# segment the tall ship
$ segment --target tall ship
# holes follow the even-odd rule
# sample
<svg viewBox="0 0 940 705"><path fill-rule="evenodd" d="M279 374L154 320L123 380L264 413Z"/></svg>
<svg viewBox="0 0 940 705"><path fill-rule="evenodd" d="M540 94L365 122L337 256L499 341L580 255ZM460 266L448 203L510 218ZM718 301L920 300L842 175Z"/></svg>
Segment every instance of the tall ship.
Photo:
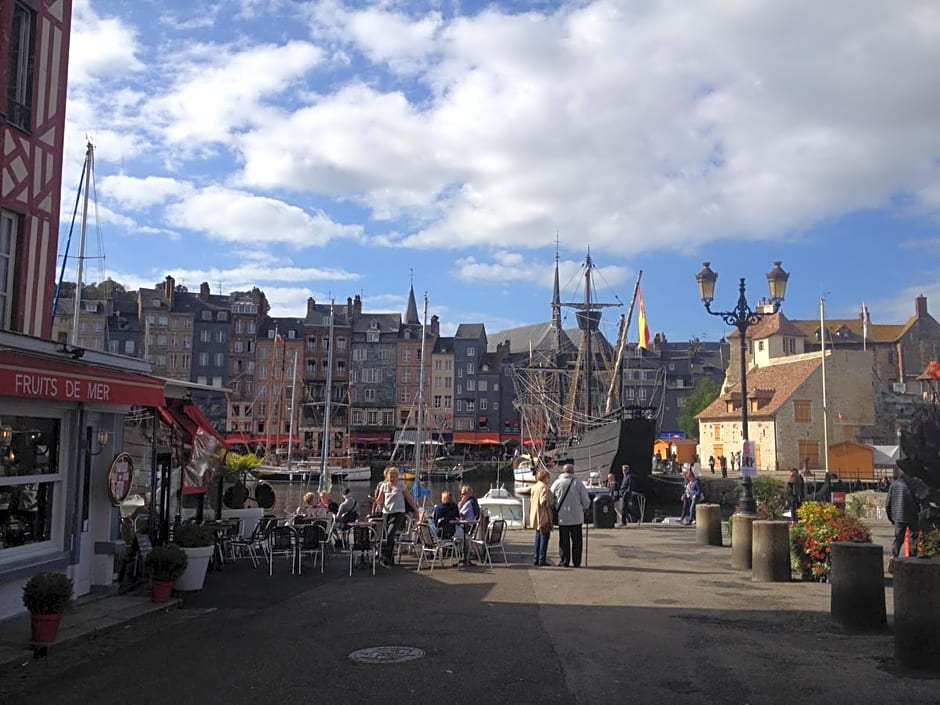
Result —
<svg viewBox="0 0 940 705"><path fill-rule="evenodd" d="M526 456L516 464L516 489L524 492L527 473L533 476L541 466L559 468L562 464L572 463L579 478L593 486L605 482L610 472L620 479L622 465L629 464L635 476L646 478L650 476L659 412L651 407L622 404L622 365L627 333L640 282L638 277L628 316L621 316L616 344L611 345L600 330L603 310L623 304L601 302L597 297L593 279L595 266L589 252L582 266L583 299L570 302L560 301L558 257L556 253L551 324L547 334L530 349L528 359L513 368L517 408L528 436ZM565 307L574 310L578 328L570 335L562 328L562 311Z"/></svg>

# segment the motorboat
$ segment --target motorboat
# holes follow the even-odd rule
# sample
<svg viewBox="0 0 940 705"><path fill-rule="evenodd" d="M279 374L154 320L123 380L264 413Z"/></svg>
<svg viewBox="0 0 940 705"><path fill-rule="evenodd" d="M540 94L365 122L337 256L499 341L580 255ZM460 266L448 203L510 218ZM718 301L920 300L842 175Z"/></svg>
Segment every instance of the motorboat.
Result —
<svg viewBox="0 0 940 705"><path fill-rule="evenodd" d="M491 521L498 519L504 519L508 528L524 528L525 522L524 504L522 500L515 496L502 485L491 488L481 497L477 501L481 508L485 509Z"/></svg>

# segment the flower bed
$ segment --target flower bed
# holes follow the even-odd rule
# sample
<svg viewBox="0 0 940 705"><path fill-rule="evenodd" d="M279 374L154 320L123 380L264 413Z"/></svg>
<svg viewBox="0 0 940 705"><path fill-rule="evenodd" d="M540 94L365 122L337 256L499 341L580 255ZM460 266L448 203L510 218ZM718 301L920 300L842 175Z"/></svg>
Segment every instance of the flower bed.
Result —
<svg viewBox="0 0 940 705"><path fill-rule="evenodd" d="M798 520L790 529L791 561L793 566L800 574L803 580L825 582L831 571L831 546L834 541L844 541L864 543L872 542L870 530L855 516L849 515L835 505L812 502L804 502L797 512Z"/></svg>

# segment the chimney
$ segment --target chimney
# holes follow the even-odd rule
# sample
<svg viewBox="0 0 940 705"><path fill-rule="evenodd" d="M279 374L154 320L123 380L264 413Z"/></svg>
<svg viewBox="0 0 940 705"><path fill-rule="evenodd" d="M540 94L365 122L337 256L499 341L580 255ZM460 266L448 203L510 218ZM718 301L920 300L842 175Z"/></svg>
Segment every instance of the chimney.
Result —
<svg viewBox="0 0 940 705"><path fill-rule="evenodd" d="M915 298L915 314L917 318L922 318L928 316L927 303L927 299L925 295L921 294Z"/></svg>
<svg viewBox="0 0 940 705"><path fill-rule="evenodd" d="M306 315L308 319L312 319L315 312L315 299L312 297L308 297L307 302L307 311Z"/></svg>
<svg viewBox="0 0 940 705"><path fill-rule="evenodd" d="M352 318L354 311L353 306L353 302L351 297L347 297L346 314L347 318Z"/></svg>
<svg viewBox="0 0 940 705"><path fill-rule="evenodd" d="M360 316L362 313L362 303L361 296L357 294L354 299L354 312L356 316Z"/></svg>
<svg viewBox="0 0 940 705"><path fill-rule="evenodd" d="M206 282L202 282L200 285L199 299L204 302L208 302L210 297L210 285Z"/></svg>
<svg viewBox="0 0 940 705"><path fill-rule="evenodd" d="M432 315L430 325L431 332L434 337L439 337L439 317L436 315Z"/></svg>
<svg viewBox="0 0 940 705"><path fill-rule="evenodd" d="M173 301L175 289L175 279L170 275L165 276L164 289L164 295L168 303L168 307L171 311L173 307Z"/></svg>

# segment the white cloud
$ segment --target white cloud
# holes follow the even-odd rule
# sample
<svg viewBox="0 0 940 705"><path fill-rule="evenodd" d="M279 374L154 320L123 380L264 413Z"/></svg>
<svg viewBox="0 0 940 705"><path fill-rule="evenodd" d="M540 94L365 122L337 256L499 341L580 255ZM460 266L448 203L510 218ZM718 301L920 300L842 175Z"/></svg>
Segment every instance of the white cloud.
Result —
<svg viewBox="0 0 940 705"><path fill-rule="evenodd" d="M896 192L920 188L940 151L940 96L932 87L940 81L940 29L932 6L816 4L627 4L610 0L563 7L553 14L504 14L494 9L439 25L424 17L414 53L385 40L381 28L402 25L414 18L388 9L348 11L338 3L319 4L314 26L376 64L424 57L427 67L417 85L343 86L280 121L260 125L244 138L245 182L271 187L282 186L362 200L377 218L407 217L414 226L400 241L413 247L462 247L511 240L524 247L544 244L546 232L571 232L598 249L626 254L655 249L682 249L722 237L769 238L849 211L884 206Z"/></svg>
<svg viewBox="0 0 940 705"><path fill-rule="evenodd" d="M125 174L105 176L101 181L101 194L106 198L112 199L125 208L149 208L167 201L177 199L191 192L193 188L191 184L167 177L148 176L143 178L129 176Z"/></svg>
<svg viewBox="0 0 940 705"><path fill-rule="evenodd" d="M321 211L311 215L302 209L279 200L216 186L211 186L191 194L180 202L170 205L166 210L168 222L175 226L205 233L214 239L237 243L284 243L298 248L324 245L334 238L359 236L362 230L357 226L344 226L334 222Z"/></svg>
<svg viewBox="0 0 940 705"><path fill-rule="evenodd" d="M70 48L69 82L72 87L89 83L97 79L139 71L144 68L137 55L138 49L136 30L116 18L102 18L91 7L90 0L74 0Z"/></svg>
<svg viewBox="0 0 940 705"><path fill-rule="evenodd" d="M200 143L226 142L232 131L250 125L264 122L276 111L264 102L285 91L321 60L321 51L308 42L291 41L281 46L269 45L250 46L244 49L213 44L190 45L186 51L167 60L162 69L170 79L170 88L150 101L144 112L161 130L166 140L187 150L199 152Z"/></svg>

